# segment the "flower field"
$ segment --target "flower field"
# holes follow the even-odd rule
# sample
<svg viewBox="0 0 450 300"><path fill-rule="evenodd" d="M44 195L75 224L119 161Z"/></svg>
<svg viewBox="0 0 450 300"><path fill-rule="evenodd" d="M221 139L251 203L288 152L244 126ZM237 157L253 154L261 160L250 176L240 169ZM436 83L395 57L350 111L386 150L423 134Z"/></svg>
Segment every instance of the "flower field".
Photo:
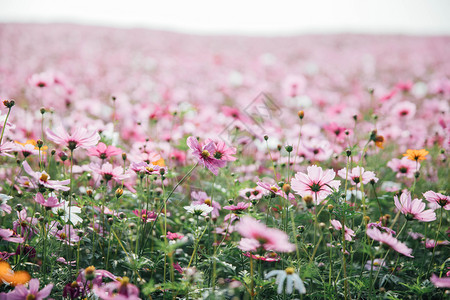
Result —
<svg viewBox="0 0 450 300"><path fill-rule="evenodd" d="M0 299L444 299L450 295L450 198L449 194L450 106L450 37L337 35L315 35L276 37L199 36L137 29L116 29L70 25L34 25L0 24L0 130Z"/></svg>

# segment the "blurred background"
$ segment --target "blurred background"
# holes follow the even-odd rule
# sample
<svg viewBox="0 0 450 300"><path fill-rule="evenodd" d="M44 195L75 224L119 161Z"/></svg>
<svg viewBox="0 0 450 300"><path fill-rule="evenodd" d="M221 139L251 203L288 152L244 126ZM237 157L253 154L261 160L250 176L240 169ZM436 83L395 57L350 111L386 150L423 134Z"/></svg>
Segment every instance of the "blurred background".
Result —
<svg viewBox="0 0 450 300"><path fill-rule="evenodd" d="M179 1L145 1L135 0L121 1L99 0L56 1L48 0L0 0L0 22L7 23L13 22L34 23L69 23L132 28L138 27L198 34L253 35L289 35L309 33L359 33L425 35L450 35L450 1L446 0L345 0L285 1L249 0L243 1L235 0L221 1L201 0Z"/></svg>

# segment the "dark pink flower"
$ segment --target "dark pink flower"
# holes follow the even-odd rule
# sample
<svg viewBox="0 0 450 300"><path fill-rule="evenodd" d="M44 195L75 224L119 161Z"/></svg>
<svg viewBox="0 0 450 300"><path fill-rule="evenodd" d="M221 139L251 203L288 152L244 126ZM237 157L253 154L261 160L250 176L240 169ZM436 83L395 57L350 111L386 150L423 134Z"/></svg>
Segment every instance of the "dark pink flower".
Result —
<svg viewBox="0 0 450 300"><path fill-rule="evenodd" d="M155 212L146 210L147 209L142 209L141 211L137 210L134 210L133 212L136 216L141 218L144 223L151 222L155 220L156 220L157 215Z"/></svg>
<svg viewBox="0 0 450 300"><path fill-rule="evenodd" d="M394 237L391 234L382 232L376 228L370 228L372 229L367 229L366 234L372 239L380 242L381 243L385 244L392 248L394 250L406 256L413 258L414 257L410 254L412 253L412 249L407 247L406 244L403 243L399 241Z"/></svg>
<svg viewBox="0 0 450 300"><path fill-rule="evenodd" d="M122 149L118 148L115 147L110 145L106 146L103 142L99 142L97 146L90 148L86 151L89 156L95 156L100 158L101 159L107 159L113 156L118 155L123 153Z"/></svg>
<svg viewBox="0 0 450 300"><path fill-rule="evenodd" d="M53 131L49 129L46 130L47 137L52 141L57 144L65 146L71 150L78 148L83 148L87 149L92 147L96 145L100 139L99 134L95 131L89 131L83 127L78 127L74 128L70 135L64 128L60 127Z"/></svg>
<svg viewBox="0 0 450 300"><path fill-rule="evenodd" d="M175 240L180 239L184 237L184 235L176 233L171 233L173 232L168 231L166 236L167 238L167 239L171 240Z"/></svg>
<svg viewBox="0 0 450 300"><path fill-rule="evenodd" d="M307 196L311 196L315 202L317 204L321 203L328 195L332 193L333 189L339 188L340 184L339 180L334 180L336 173L331 169L323 171L322 168L315 165L307 167L307 174L301 172L297 172L294 177L291 181L291 188L298 194L303 197Z"/></svg>
<svg viewBox="0 0 450 300"><path fill-rule="evenodd" d="M213 157L219 160L226 161L234 161L237 159L231 155L237 154L236 153L236 148L232 147L228 147L224 141L215 142L210 139L206 139L205 144L207 144L213 141L215 145L215 150L213 153Z"/></svg>

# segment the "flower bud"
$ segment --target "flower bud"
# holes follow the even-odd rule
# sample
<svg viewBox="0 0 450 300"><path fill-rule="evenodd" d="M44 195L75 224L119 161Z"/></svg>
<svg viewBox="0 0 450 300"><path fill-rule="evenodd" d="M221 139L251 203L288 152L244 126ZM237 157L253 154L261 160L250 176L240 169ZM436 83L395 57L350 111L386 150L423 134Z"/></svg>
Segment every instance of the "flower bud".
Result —
<svg viewBox="0 0 450 300"><path fill-rule="evenodd" d="M15 101L13 100L4 100L3 102L4 106L10 109L15 105Z"/></svg>
<svg viewBox="0 0 450 300"><path fill-rule="evenodd" d="M299 112L297 113L299 118L300 118L301 121L304 117L304 111L303 110L299 110L301 111L297 111Z"/></svg>
<svg viewBox="0 0 450 300"><path fill-rule="evenodd" d="M269 138L269 136L268 135L264 135L264 139L266 142Z"/></svg>
<svg viewBox="0 0 450 300"><path fill-rule="evenodd" d="M40 110L40 112L43 116L45 114L46 110L43 106Z"/></svg>
<svg viewBox="0 0 450 300"><path fill-rule="evenodd" d="M331 213L334 209L334 206L330 204L327 206L329 212Z"/></svg>
<svg viewBox="0 0 450 300"><path fill-rule="evenodd" d="M17 204L15 208L18 212L22 211L23 210L23 206L21 204Z"/></svg>
<svg viewBox="0 0 450 300"><path fill-rule="evenodd" d="M122 153L122 158L125 162L127 159L127 154L126 153Z"/></svg>
<svg viewBox="0 0 450 300"><path fill-rule="evenodd" d="M288 194L289 194L291 190L291 186L290 185L286 183L287 184L283 184L282 188L285 193Z"/></svg>
<svg viewBox="0 0 450 300"><path fill-rule="evenodd" d="M285 148L285 150L289 153L293 151L293 147L290 145L286 145Z"/></svg>
<svg viewBox="0 0 450 300"><path fill-rule="evenodd" d="M42 148L44 143L42 140L38 140L36 141L36 145L38 148Z"/></svg>
<svg viewBox="0 0 450 300"><path fill-rule="evenodd" d="M123 194L123 189L121 188L117 188L115 192L115 194L116 198L120 198Z"/></svg>

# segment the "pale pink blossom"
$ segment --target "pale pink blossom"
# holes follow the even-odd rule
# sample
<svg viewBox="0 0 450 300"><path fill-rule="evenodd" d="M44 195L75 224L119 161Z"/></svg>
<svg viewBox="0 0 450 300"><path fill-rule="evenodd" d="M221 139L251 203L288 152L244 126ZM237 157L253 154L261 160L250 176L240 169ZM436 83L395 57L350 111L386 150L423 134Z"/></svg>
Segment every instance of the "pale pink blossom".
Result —
<svg viewBox="0 0 450 300"><path fill-rule="evenodd" d="M430 222L436 220L436 216L435 211L431 209L425 210L426 206L422 200L418 199L411 200L411 196L409 192L403 192L400 197L394 196L394 200L396 208L399 210L405 215L407 219L415 219L424 222Z"/></svg>
<svg viewBox="0 0 450 300"><path fill-rule="evenodd" d="M403 243L399 241L389 233L382 232L376 228L370 228L372 229L367 229L366 234L372 239L380 242L381 243L385 244L392 248L394 250L406 256L413 258L414 257L410 254L412 253L412 249L407 247L406 244Z"/></svg>

